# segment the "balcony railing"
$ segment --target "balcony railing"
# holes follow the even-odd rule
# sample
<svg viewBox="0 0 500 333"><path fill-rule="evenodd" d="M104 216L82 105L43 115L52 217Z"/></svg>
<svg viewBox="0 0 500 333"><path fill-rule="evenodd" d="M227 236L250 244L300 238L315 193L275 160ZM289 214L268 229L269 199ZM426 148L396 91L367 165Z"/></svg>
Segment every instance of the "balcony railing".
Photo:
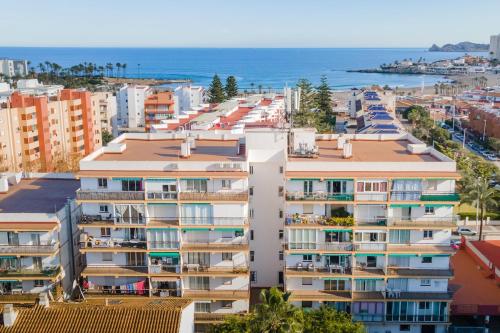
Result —
<svg viewBox="0 0 500 333"><path fill-rule="evenodd" d="M384 315L380 314L353 314L352 316L353 320L357 321L370 322L376 322L383 321L384 319Z"/></svg>
<svg viewBox="0 0 500 333"><path fill-rule="evenodd" d="M195 264L184 264L183 269L183 273L232 273L236 274L241 273L247 273L249 269L247 265L243 265L221 266L210 266Z"/></svg>
<svg viewBox="0 0 500 333"><path fill-rule="evenodd" d="M359 192L361 193L356 193L355 198L358 201L386 201L387 199L387 193L385 192Z"/></svg>
<svg viewBox="0 0 500 333"><path fill-rule="evenodd" d="M31 268L18 267L2 268L0 270L0 276L15 277L21 277L25 276L32 277L30 276L38 277L36 276L45 277L53 277L57 275L60 271L60 267L47 267L39 269L35 268L31 269Z"/></svg>
<svg viewBox="0 0 500 333"><path fill-rule="evenodd" d="M103 201L108 200L114 200L118 201L125 200L123 201L136 200L144 200L145 196L144 191L127 191L113 192L81 190L76 190L76 196L77 200L99 200Z"/></svg>
<svg viewBox="0 0 500 333"><path fill-rule="evenodd" d="M181 297L182 293L183 292L179 289L163 289L153 288L151 291L151 292L153 296L166 297Z"/></svg>
<svg viewBox="0 0 500 333"><path fill-rule="evenodd" d="M300 214L291 214L286 217L285 222L286 225L306 224L309 225L334 226L354 226L354 219L352 216L342 217L328 217L320 215Z"/></svg>
<svg viewBox="0 0 500 333"><path fill-rule="evenodd" d="M354 193L331 193L318 191L314 192L286 191L286 200L293 201L354 201Z"/></svg>
<svg viewBox="0 0 500 333"><path fill-rule="evenodd" d="M245 217L180 217L180 224L183 225L215 225L213 226L220 225L232 225L236 226L241 225L245 225L248 223L248 219Z"/></svg>
<svg viewBox="0 0 500 333"><path fill-rule="evenodd" d="M355 243L354 246L354 250L357 251L385 251L387 248L387 244L385 243Z"/></svg>
<svg viewBox="0 0 500 333"><path fill-rule="evenodd" d="M391 201L419 201L422 193L423 192L419 190L411 191L397 191L393 190L392 192L391 190Z"/></svg>
<svg viewBox="0 0 500 333"><path fill-rule="evenodd" d="M455 227L460 219L456 216L450 217L428 217L424 216L416 218L412 219L390 218L388 226L407 227Z"/></svg>
<svg viewBox="0 0 500 333"><path fill-rule="evenodd" d="M0 253L5 254L26 254L30 253L41 254L51 254L55 252L59 246L57 242L52 243L41 243L37 245L20 245L4 244L0 244Z"/></svg>
<svg viewBox="0 0 500 333"><path fill-rule="evenodd" d="M295 274L299 275L330 274L346 274L351 275L352 271L350 266L334 265L318 266L314 263L303 263L301 262L294 266L286 266L285 269L286 273L292 276Z"/></svg>
<svg viewBox="0 0 500 333"><path fill-rule="evenodd" d="M179 193L179 199L185 201L248 201L248 191L222 191L220 192L183 192Z"/></svg>
<svg viewBox="0 0 500 333"><path fill-rule="evenodd" d="M176 200L178 196L177 192L172 192L154 191L148 191L147 194L147 199L150 200Z"/></svg>
<svg viewBox="0 0 500 333"><path fill-rule="evenodd" d="M82 248L103 248L101 249L110 248L129 248L146 249L146 243L145 239L115 239L103 237L99 238L89 238L86 242L82 242L81 245Z"/></svg>
<svg viewBox="0 0 500 333"><path fill-rule="evenodd" d="M228 241L224 240L210 241L202 240L198 241L190 240L183 241L182 248L189 250L208 250L206 251L215 250L225 250L230 251L235 250L242 251L248 248L248 240L239 240L229 239Z"/></svg>
<svg viewBox="0 0 500 333"><path fill-rule="evenodd" d="M115 225L113 224L122 225L142 225L146 224L146 218L142 217L125 217L113 216L111 213L106 215L88 215L86 214L81 216L79 223L83 225L88 224L98 224Z"/></svg>
<svg viewBox="0 0 500 333"><path fill-rule="evenodd" d="M178 249L180 245L180 242L178 241L151 241L147 242L149 250L150 249L160 250L167 249Z"/></svg>
<svg viewBox="0 0 500 333"><path fill-rule="evenodd" d="M426 192L421 195L420 200L423 201L440 201L455 202L460 201L460 196L458 193L448 192Z"/></svg>
<svg viewBox="0 0 500 333"><path fill-rule="evenodd" d="M199 298L222 299L244 299L249 297L249 290L247 287L246 289L230 290L221 290L211 289L207 290L183 289L183 297L194 298Z"/></svg>
<svg viewBox="0 0 500 333"><path fill-rule="evenodd" d="M313 250L336 251L352 251L354 245L350 242L329 243L329 242L324 243L318 242L311 243L305 242L289 242L285 244L287 250Z"/></svg>
<svg viewBox="0 0 500 333"><path fill-rule="evenodd" d="M435 315L431 314L427 315L414 315L410 314L406 315L392 315L388 314L385 316L385 320L390 322L394 321L395 322L448 322L449 320L448 315Z"/></svg>
<svg viewBox="0 0 500 333"><path fill-rule="evenodd" d="M180 265L162 264L153 264L149 265L149 273L152 274L171 273L180 273Z"/></svg>

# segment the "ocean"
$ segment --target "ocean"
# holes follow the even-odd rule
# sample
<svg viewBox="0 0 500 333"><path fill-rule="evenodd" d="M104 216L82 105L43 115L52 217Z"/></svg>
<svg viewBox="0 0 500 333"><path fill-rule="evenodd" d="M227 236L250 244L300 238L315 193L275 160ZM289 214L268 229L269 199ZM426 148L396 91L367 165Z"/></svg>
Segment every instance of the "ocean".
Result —
<svg viewBox="0 0 500 333"><path fill-rule="evenodd" d="M340 90L377 84L395 87L413 87L433 84L446 81L443 77L435 76L359 73L350 73L345 70L375 68L384 63L389 63L396 60L411 59L416 60L422 58L428 61L459 57L464 53L454 52L450 53L432 52L418 48L291 48L287 49L261 48L66 48L0 47L0 57L24 59L29 60L34 67L42 62L49 61L67 67L84 62L95 63L99 66L108 63L127 63L125 76L130 77L169 79L191 79L195 85L208 86L215 72L224 79L229 75L237 76L240 89L256 88L260 85L265 89L295 85L298 79L305 78L317 85L322 75L326 75L331 88ZM474 54L486 56L486 52Z"/></svg>

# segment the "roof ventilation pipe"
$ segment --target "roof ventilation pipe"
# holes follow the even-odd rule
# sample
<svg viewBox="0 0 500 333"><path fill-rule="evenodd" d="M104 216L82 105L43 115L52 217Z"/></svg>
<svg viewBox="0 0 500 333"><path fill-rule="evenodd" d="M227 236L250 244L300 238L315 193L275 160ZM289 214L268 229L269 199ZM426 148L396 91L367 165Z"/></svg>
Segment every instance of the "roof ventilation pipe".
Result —
<svg viewBox="0 0 500 333"><path fill-rule="evenodd" d="M343 146L343 158L346 159L351 158L352 156L352 143L348 142L345 142Z"/></svg>

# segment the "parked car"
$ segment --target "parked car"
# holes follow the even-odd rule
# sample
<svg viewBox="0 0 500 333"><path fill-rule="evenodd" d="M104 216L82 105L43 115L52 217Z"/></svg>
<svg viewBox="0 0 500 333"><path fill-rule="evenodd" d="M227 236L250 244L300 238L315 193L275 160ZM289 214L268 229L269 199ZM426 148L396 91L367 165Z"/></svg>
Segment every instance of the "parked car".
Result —
<svg viewBox="0 0 500 333"><path fill-rule="evenodd" d="M473 236L477 234L477 232L468 227L459 227L457 228L457 232L460 236L461 235Z"/></svg>

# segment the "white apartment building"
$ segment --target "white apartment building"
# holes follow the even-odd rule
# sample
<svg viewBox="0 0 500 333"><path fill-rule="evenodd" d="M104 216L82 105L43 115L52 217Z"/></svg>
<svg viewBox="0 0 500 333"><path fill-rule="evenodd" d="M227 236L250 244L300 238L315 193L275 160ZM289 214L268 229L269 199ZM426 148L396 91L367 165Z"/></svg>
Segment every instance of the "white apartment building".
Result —
<svg viewBox="0 0 500 333"><path fill-rule="evenodd" d="M205 89L200 86L192 86L180 86L174 89L174 93L176 100L174 106L176 116L187 113L185 111L192 111L196 109L201 107L204 102Z"/></svg>
<svg viewBox="0 0 500 333"><path fill-rule="evenodd" d="M0 74L3 74L5 76L11 77L11 78L17 75L23 77L27 75L28 73L28 64L26 60L17 60L4 58L0 58Z"/></svg>
<svg viewBox="0 0 500 333"><path fill-rule="evenodd" d="M112 92L93 92L91 98L91 106L95 114L100 114L100 122L101 132L105 130L117 137L117 99Z"/></svg>
<svg viewBox="0 0 500 333"><path fill-rule="evenodd" d="M297 307L312 308L325 304L352 314L354 319L365 322L369 332L445 332L448 323L451 295L448 291L448 281L452 276L449 264L451 230L454 226L453 206L458 203L454 181L459 178L454 161L407 134L317 135L313 129L262 129L247 129L241 134L215 130L174 133L125 134L82 160L80 166L81 189L76 193L84 214L79 227L83 232L80 251L86 256L87 266L83 272L87 293L155 295L189 297L194 299L199 324L222 314L248 311L249 287L281 286L292 293L291 300Z"/></svg>
<svg viewBox="0 0 500 333"><path fill-rule="evenodd" d="M117 124L118 128L128 128L132 129L145 126L145 122L144 103L147 98L152 92L149 86L137 85L124 85L118 92L116 97L117 99Z"/></svg>
<svg viewBox="0 0 500 333"><path fill-rule="evenodd" d="M73 241L78 239L78 231L76 227L76 218L79 214L79 210L73 199L79 182L70 175L54 179L55 175L36 175L40 178L26 179L20 179L18 175L12 173L12 177L2 176L0 182L0 301L12 300L13 294L18 301L26 301L35 300L40 292L54 291L55 286L61 286L66 293L71 293L73 281L78 277L81 263L79 253L73 253Z"/></svg>
<svg viewBox="0 0 500 333"><path fill-rule="evenodd" d="M490 45L489 49L490 57L493 59L500 60L500 34L498 35L492 35L490 38Z"/></svg>
<svg viewBox="0 0 500 333"><path fill-rule="evenodd" d="M40 95L47 96L51 97L56 96L64 89L64 85L46 85L39 83L37 79L23 79L17 81L17 91L22 94L29 95L42 96Z"/></svg>

